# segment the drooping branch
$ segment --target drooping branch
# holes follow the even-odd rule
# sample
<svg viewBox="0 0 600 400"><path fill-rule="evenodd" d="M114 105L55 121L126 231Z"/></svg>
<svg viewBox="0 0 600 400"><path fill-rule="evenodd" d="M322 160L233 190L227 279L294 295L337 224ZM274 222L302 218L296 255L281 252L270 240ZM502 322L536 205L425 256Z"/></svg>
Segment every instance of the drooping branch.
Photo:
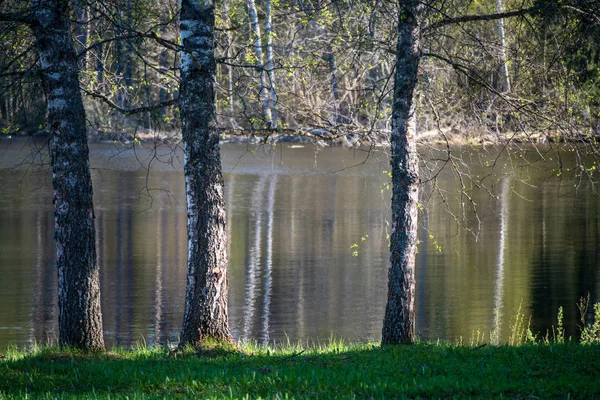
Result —
<svg viewBox="0 0 600 400"><path fill-rule="evenodd" d="M537 6L513 11L481 15L466 15L454 17L450 17L448 16L424 28L425 31L431 30L452 24L456 24L468 22L485 21L490 21L519 16L523 16L532 14L538 10Z"/></svg>
<svg viewBox="0 0 600 400"><path fill-rule="evenodd" d="M152 39L160 45L170 50L178 52L183 50L183 47L177 43L173 41L165 39L160 36L155 32L154 32L154 27L144 31L138 31L131 28L127 28L127 34L115 36L98 41L82 50L78 55L78 57L82 57L86 53L98 47L111 42L141 38Z"/></svg>
<svg viewBox="0 0 600 400"><path fill-rule="evenodd" d="M89 89L82 88L81 90L87 95L100 100L114 109L120 113L127 116L141 113L153 111L166 107L176 105L178 104L179 100L178 98L171 99L147 106L138 107L129 109L121 107L115 103L108 97L100 93L88 90Z"/></svg>

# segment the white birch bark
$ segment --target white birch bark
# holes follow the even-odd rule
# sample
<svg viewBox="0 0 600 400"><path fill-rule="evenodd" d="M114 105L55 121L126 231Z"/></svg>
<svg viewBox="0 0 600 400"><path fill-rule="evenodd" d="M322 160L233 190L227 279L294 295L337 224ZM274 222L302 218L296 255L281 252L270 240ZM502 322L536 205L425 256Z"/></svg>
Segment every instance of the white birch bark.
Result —
<svg viewBox="0 0 600 400"><path fill-rule="evenodd" d="M255 1L253 0L247 0L247 4L252 34L252 39L255 52L257 69L259 70L260 76L260 89L259 94L263 109L263 117L267 126L272 127L272 120L270 110L270 103L268 98L266 80L265 67L263 60L261 37L260 27L258 17Z"/></svg>
<svg viewBox="0 0 600 400"><path fill-rule="evenodd" d="M272 23L271 0L265 0L265 6L266 20L265 24L266 44L266 59L267 57L266 69L269 81L270 96L269 97L270 123L269 129L277 129L277 119L276 106L277 102L276 87L273 54L273 46L272 42L273 40Z"/></svg>
<svg viewBox="0 0 600 400"><path fill-rule="evenodd" d="M183 49L181 53L180 102L184 151L184 168L188 214L188 269L185 307L180 346L188 344L198 346L207 338L232 341L228 320L227 299L228 295L226 218L224 202L224 182L221 170L219 139L217 127L215 95L215 83L216 64L214 54L214 5L211 0L182 0L180 18L180 36Z"/></svg>
<svg viewBox="0 0 600 400"><path fill-rule="evenodd" d="M79 83L79 72L69 18L69 5L67 0L40 0L33 9L31 27L35 38L41 65L41 72L44 90L47 99L48 127L51 133L50 150L53 182L56 254L56 262L58 274L59 344L90 350L104 350L102 320L100 301L99 268L96 255L92 181L90 176L85 114Z"/></svg>
<svg viewBox="0 0 600 400"><path fill-rule="evenodd" d="M228 83L227 95L229 116L229 120L232 128L236 127L234 116L235 116L234 97L234 81L233 66L229 65L226 65L228 78L227 85ZM231 32L228 30L226 33L227 42L226 46L226 57L229 62L233 57L232 47L233 45L233 38ZM225 1L223 5L227 16L229 15L230 7L229 1Z"/></svg>
<svg viewBox="0 0 600 400"><path fill-rule="evenodd" d="M500 43L501 49L502 70L503 80L502 85L503 83L502 91L506 92L510 91L510 78L509 73L508 62L506 52L506 41L505 34L504 19L501 18L497 20L498 26L498 35ZM503 0L496 0L496 9L497 13L503 13Z"/></svg>

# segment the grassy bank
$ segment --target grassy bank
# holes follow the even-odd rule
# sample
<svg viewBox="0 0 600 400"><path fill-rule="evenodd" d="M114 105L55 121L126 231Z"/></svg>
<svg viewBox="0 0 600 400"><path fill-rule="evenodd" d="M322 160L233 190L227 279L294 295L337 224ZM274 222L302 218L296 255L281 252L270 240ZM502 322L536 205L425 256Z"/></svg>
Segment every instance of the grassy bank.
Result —
<svg viewBox="0 0 600 400"><path fill-rule="evenodd" d="M48 348L28 351L10 350L0 361L0 398L125 398L169 398L176 397L199 398L354 398L563 398L600 399L600 346L576 344L472 347L438 344L381 347L373 344L351 345L333 343L325 348L304 350L294 347L276 350L248 347L226 351L208 351L198 354L191 351L174 354L165 349L139 349L92 354Z"/></svg>

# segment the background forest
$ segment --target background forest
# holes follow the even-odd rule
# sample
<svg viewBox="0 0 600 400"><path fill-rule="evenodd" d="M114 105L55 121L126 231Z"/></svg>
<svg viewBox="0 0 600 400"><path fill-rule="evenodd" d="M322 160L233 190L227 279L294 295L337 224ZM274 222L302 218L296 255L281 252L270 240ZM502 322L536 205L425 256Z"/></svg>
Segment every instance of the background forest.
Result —
<svg viewBox="0 0 600 400"><path fill-rule="evenodd" d="M599 129L600 80L600 28L597 3L584 0L489 1L437 0L426 2L421 46L423 54L417 90L418 131L421 136L450 140L456 137L493 142L510 138L515 133L533 140L597 134ZM217 107L219 127L235 132L270 129L323 134L351 134L348 139L354 141L357 134L373 140L385 138L390 130L398 5L391 1L225 0L216 4ZM180 57L178 2L172 1L131 0L90 2L73 0L71 17L88 122L88 136L106 140L179 136L180 124L177 105ZM39 61L31 32L19 23L3 22L0 31L0 127L4 135L44 133L46 106L38 70ZM1 1L0 8L5 12L24 7L17 1ZM469 21L471 15L490 15L489 20ZM492 18L495 13L513 13L512 18Z"/></svg>

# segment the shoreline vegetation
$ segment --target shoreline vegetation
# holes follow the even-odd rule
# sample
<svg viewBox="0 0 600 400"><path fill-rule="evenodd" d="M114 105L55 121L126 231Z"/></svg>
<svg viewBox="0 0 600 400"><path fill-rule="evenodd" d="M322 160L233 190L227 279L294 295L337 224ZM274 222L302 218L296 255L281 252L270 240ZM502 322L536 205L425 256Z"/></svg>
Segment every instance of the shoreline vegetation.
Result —
<svg viewBox="0 0 600 400"><path fill-rule="evenodd" d="M98 399L121 398L149 399L158 398L276 398L535 398L587 399L600 398L600 310L600 302L591 306L589 296L580 300L578 307L581 314L580 336L577 341L564 336L562 307L558 309L557 324L543 336L532 334L528 321L519 308L511 321L510 335L506 344L494 345L496 335L473 332L469 342L420 341L412 345L382 345L378 342L348 343L333 336L326 342L311 346L289 343L265 346L252 343L236 344L222 341L204 340L200 346L180 349L176 345L148 346L144 340L130 349L116 348L108 351L90 352L64 347L34 345L28 349L8 348L0 357L0 398L57 398Z"/></svg>
<svg viewBox="0 0 600 400"><path fill-rule="evenodd" d="M312 129L243 130L220 129L221 143L239 143L262 144L291 143L312 143L321 146L338 146L353 147L362 146L389 147L389 131L381 130L361 131L353 129L333 129L316 128ZM590 143L595 144L600 141L600 133L590 130L585 131L580 129L573 132L561 132L557 131L543 132L493 132L488 130L468 129L460 130L455 127L445 127L443 128L417 132L417 142L421 144L459 146L467 145L474 146L485 146L528 143L533 144L562 143ZM119 132L105 132L101 131L88 133L88 141L94 143L109 143L128 144L140 142L152 142L179 143L182 135L177 131L170 132L136 129ZM0 135L0 140L5 140L17 137L49 137L49 132L43 130L34 132L21 132L14 135Z"/></svg>
<svg viewBox="0 0 600 400"><path fill-rule="evenodd" d="M600 397L600 344L583 345L576 342L493 346L471 346L441 343L381 346L375 343L348 344L332 339L328 344L312 348L290 345L278 347L261 347L250 344L238 346L208 345L200 349L171 350L167 347L148 347L143 344L129 350L118 349L97 353L87 353L67 348L35 347L29 350L10 349L0 360L0 398L225 398L533 398L591 399Z"/></svg>

